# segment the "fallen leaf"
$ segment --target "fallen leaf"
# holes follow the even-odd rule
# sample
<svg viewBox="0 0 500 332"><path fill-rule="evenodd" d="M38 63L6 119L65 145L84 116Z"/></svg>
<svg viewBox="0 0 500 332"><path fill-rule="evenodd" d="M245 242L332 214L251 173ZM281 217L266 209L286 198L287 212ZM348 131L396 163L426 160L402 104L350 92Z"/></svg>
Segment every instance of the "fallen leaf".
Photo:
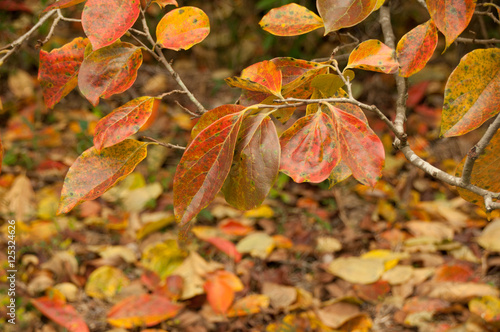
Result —
<svg viewBox="0 0 500 332"><path fill-rule="evenodd" d="M262 286L262 294L263 294L269 297L270 303L273 308L282 310L286 309L294 303L297 299L298 292L295 287L287 286L269 282L265 282Z"/></svg>
<svg viewBox="0 0 500 332"><path fill-rule="evenodd" d="M176 240L167 240L167 241L149 245L144 251L142 256L141 263L148 269L157 273L161 279L165 279L169 275L181 265L188 254L180 249Z"/></svg>
<svg viewBox="0 0 500 332"><path fill-rule="evenodd" d="M86 294L92 297L102 299L110 299L118 293L122 288L127 286L130 282L129 280L120 269L110 266L101 266L92 272L89 276L86 284L85 289Z"/></svg>
<svg viewBox="0 0 500 332"><path fill-rule="evenodd" d="M258 313L263 309L268 309L270 301L266 295L258 294L252 294L238 300L234 303L232 307L228 310L227 315L229 317L236 317L245 316L253 314Z"/></svg>
<svg viewBox="0 0 500 332"><path fill-rule="evenodd" d="M250 234L240 240L236 246L236 248L241 254L248 253L253 257L264 259L271 253L275 246L274 241L272 237L263 232L256 232L251 234Z"/></svg>
<svg viewBox="0 0 500 332"><path fill-rule="evenodd" d="M39 298L31 299L31 303L45 315L58 324L72 332L89 332L88 327L83 318L78 313L73 306L65 303L65 301L57 298L51 298L48 296Z"/></svg>
<svg viewBox="0 0 500 332"><path fill-rule="evenodd" d="M357 305L346 302L338 302L317 310L317 314L319 319L327 326L336 329L338 328L348 321L360 315L361 311Z"/></svg>
<svg viewBox="0 0 500 332"><path fill-rule="evenodd" d="M494 325L495 327L500 328L500 300L498 297L490 296L483 296L482 298L472 299L469 303L469 310L473 313L477 315L487 322Z"/></svg>
<svg viewBox="0 0 500 332"><path fill-rule="evenodd" d="M351 283L368 284L373 283L380 279L385 270L383 261L380 260L366 259L355 257L340 257L331 262L327 267L327 271Z"/></svg>

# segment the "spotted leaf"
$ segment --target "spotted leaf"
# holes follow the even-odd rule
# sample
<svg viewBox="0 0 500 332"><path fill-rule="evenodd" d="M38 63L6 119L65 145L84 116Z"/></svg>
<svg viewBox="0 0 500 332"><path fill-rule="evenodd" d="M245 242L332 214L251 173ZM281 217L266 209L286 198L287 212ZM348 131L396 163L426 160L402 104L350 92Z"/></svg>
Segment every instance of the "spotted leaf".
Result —
<svg viewBox="0 0 500 332"><path fill-rule="evenodd" d="M340 29L353 26L359 23L369 16L370 14L375 8L379 0L317 0L316 4L320 15L324 22L325 28L325 35L333 31L336 31Z"/></svg>
<svg viewBox="0 0 500 332"><path fill-rule="evenodd" d="M433 54L438 42L437 30L432 20L430 20L413 29L402 37L397 46L396 50L399 63L401 67L399 72L399 76L408 77L423 69Z"/></svg>
<svg viewBox="0 0 500 332"><path fill-rule="evenodd" d="M83 2L87 0L59 0L54 3L46 7L43 11L44 12L46 12L55 9L67 8Z"/></svg>
<svg viewBox="0 0 500 332"><path fill-rule="evenodd" d="M93 147L89 148L80 155L70 168L67 174L63 185L59 207L58 214L67 213L74 207L81 202L94 199L100 196L106 191L133 171L136 166L147 156L147 145L152 143L145 143L129 139L104 149L99 152Z"/></svg>
<svg viewBox="0 0 500 332"><path fill-rule="evenodd" d="M246 107L239 105L228 104L226 105L222 105L211 110L203 114L193 128L191 132L191 137L194 138L203 130L207 127L212 124L219 119L225 116L233 113L237 113L243 111Z"/></svg>
<svg viewBox="0 0 500 332"><path fill-rule="evenodd" d="M125 91L134 83L137 76L137 72L142 63L142 53L140 48L128 43L117 42L109 46L97 50L89 54L82 62L78 76L78 86L85 97L95 106L99 104L99 97L106 98Z"/></svg>
<svg viewBox="0 0 500 332"><path fill-rule="evenodd" d="M349 57L348 64L345 68L356 68L390 74L398 71L399 65L395 57L395 51L379 41L372 39L373 40L368 40L358 45L351 53Z"/></svg>
<svg viewBox="0 0 500 332"><path fill-rule="evenodd" d="M92 45L94 50L96 50L112 44L122 36L133 26L139 15L140 11L140 0L88 0L85 5L82 15L82 25L85 33L89 39Z"/></svg>
<svg viewBox="0 0 500 332"><path fill-rule="evenodd" d="M259 24L264 30L278 36L294 36L303 34L314 30L324 26L321 18L307 8L294 3L292 3L281 7L273 9L263 17Z"/></svg>
<svg viewBox="0 0 500 332"><path fill-rule="evenodd" d="M457 67L449 77L445 87L443 111L440 135L446 137L462 135L477 128L500 111L500 95L498 92L500 85L500 48L491 48L489 49L478 49L471 52L464 56Z"/></svg>
<svg viewBox="0 0 500 332"><path fill-rule="evenodd" d="M204 40L208 35L210 31L209 18L201 9L194 7L181 7L168 12L160 21L157 26L156 31L157 42L161 47L178 51L181 49L188 49Z"/></svg>
<svg viewBox="0 0 500 332"><path fill-rule="evenodd" d="M248 90L261 92L273 95L282 98L280 91L282 86L282 76L281 72L273 62L268 60L251 65L243 70L240 77L227 78L226 82L233 87L237 87Z"/></svg>

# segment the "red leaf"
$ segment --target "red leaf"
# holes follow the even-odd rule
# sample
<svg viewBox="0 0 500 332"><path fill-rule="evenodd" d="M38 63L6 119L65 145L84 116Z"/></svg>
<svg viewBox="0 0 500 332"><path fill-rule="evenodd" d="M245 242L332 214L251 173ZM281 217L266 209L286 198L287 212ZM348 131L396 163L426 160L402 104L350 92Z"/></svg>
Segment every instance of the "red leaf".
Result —
<svg viewBox="0 0 500 332"><path fill-rule="evenodd" d="M249 90L267 93L282 98L281 94L282 78L281 72L273 62L267 60L252 65L244 69L241 74L241 77L236 77L228 78L225 80L229 85Z"/></svg>
<svg viewBox="0 0 500 332"><path fill-rule="evenodd" d="M372 39L373 40L368 40L358 45L351 53L349 57L348 64L345 68L357 68L390 74L390 73L394 73L399 69L399 64L395 57L395 51L379 41Z"/></svg>
<svg viewBox="0 0 500 332"><path fill-rule="evenodd" d="M212 201L221 188L229 172L239 129L243 118L244 111L239 113L226 115L200 132L185 151L177 168L174 180L174 209L176 217L181 226L185 225Z"/></svg>
<svg viewBox="0 0 500 332"><path fill-rule="evenodd" d="M42 89L45 105L50 109L78 85L78 74L80 66L84 58L84 54L85 48L88 43L88 39L79 37L60 48L52 50L50 53L40 49L40 63L38 76Z"/></svg>
<svg viewBox="0 0 500 332"><path fill-rule="evenodd" d="M248 210L252 209L260 205L268 194L278 176L280 161L280 148L279 139L274 124L267 114L260 113L254 116L250 116L244 120L241 127L238 141L230 172L222 188L226 201L230 204L239 209Z"/></svg>
<svg viewBox="0 0 500 332"><path fill-rule="evenodd" d="M84 31L90 40L94 50L97 50L101 48L112 44L122 36L133 26L139 15L140 11L140 0L88 0L85 5L82 15L82 23Z"/></svg>
<svg viewBox="0 0 500 332"><path fill-rule="evenodd" d="M94 140L94 146L99 151L104 148L114 145L124 140L138 131L148 120L152 113L154 104L156 99L153 97L148 97L146 96L137 98L114 110L98 122L95 129Z"/></svg>
<svg viewBox="0 0 500 332"><path fill-rule="evenodd" d="M70 7L83 2L87 0L58 0L58 1L46 7L43 11L44 12L51 11L49 10L56 9L65 8Z"/></svg>
<svg viewBox="0 0 500 332"><path fill-rule="evenodd" d="M325 28L325 35L333 31L336 31L342 28L354 26L364 20L375 8L377 4L377 0L317 0L317 7L320 15L324 22Z"/></svg>
<svg viewBox="0 0 500 332"><path fill-rule="evenodd" d="M429 13L437 28L445 35L446 41L446 48L448 48L451 44L465 29L468 25L474 12L476 4L476 0L427 0L426 2Z"/></svg>
<svg viewBox="0 0 500 332"><path fill-rule="evenodd" d="M217 237L212 237L210 238L204 238L203 240L213 245L221 251L228 255L230 257L234 259L235 263L237 263L241 260L242 256L237 250L235 245L231 242L225 239Z"/></svg>
<svg viewBox="0 0 500 332"><path fill-rule="evenodd" d="M381 175L381 172L384 165L385 153L383 145L380 139L364 121L353 115L333 106L328 105L334 116L337 128L338 138L342 152L342 160L351 170L353 175L357 180L366 185L374 186Z"/></svg>
<svg viewBox="0 0 500 332"><path fill-rule="evenodd" d="M156 31L157 42L159 46L177 51L181 49L188 49L204 40L208 36L210 29L209 18L201 9L194 7L182 7L173 10L166 14L160 21L157 26Z"/></svg>
<svg viewBox="0 0 500 332"><path fill-rule="evenodd" d="M58 214L69 212L74 206L83 201L95 199L100 196L119 181L132 172L138 163L146 157L147 151L147 145L152 143L146 143L128 139L98 152L93 146L82 153L69 169L65 179L61 195L61 200L59 205Z"/></svg>
<svg viewBox="0 0 500 332"><path fill-rule="evenodd" d="M96 107L99 102L99 97L106 99L113 95L126 91L135 81L137 76L137 72L142 63L142 53L140 48L128 43L117 42L113 44L95 51L86 57L81 65L78 77L78 84L81 91L88 100Z"/></svg>
<svg viewBox="0 0 500 332"><path fill-rule="evenodd" d="M281 160L280 171L292 177L294 181L299 183L304 181L318 183L328 178L332 170L340 159L340 148L337 141L337 133L331 118L323 112L319 111L313 114L308 115L296 121L294 125L283 133L280 139L281 147Z"/></svg>
<svg viewBox="0 0 500 332"><path fill-rule="evenodd" d="M399 76L408 77L423 69L433 54L438 42L437 30L431 19L425 23L420 25L413 29L402 37L397 46L397 55L399 63L401 67L399 72Z"/></svg>
<svg viewBox="0 0 500 332"><path fill-rule="evenodd" d="M277 67L282 73L282 84L287 85L293 81L298 79L307 72L313 69L326 68L326 66L322 64L314 62L288 57L279 57L271 60Z"/></svg>
<svg viewBox="0 0 500 332"><path fill-rule="evenodd" d="M191 137L194 138L202 131L207 127L215 122L219 119L227 115L243 111L246 107L239 105L227 104L229 105L222 105L211 110L203 114L193 128L191 132Z"/></svg>
<svg viewBox="0 0 500 332"><path fill-rule="evenodd" d="M226 219L219 224L219 229L226 234L231 235L239 236L243 236L248 234L253 231L255 230L250 226L245 225L238 221L234 219Z"/></svg>
<svg viewBox="0 0 500 332"><path fill-rule="evenodd" d="M216 278L212 278L214 279L207 280L204 285L204 289L207 294L207 300L213 310L217 314L225 314L231 305L234 299L234 292L230 286L224 282Z"/></svg>
<svg viewBox="0 0 500 332"><path fill-rule="evenodd" d="M62 300L58 298L50 298L47 296L35 299L31 299L31 303L46 316L58 324L62 326L71 332L89 332L88 327L82 317L78 313L73 306L67 304Z"/></svg>
<svg viewBox="0 0 500 332"><path fill-rule="evenodd" d="M469 266L462 263L457 263L452 265L446 264L440 266L436 269L435 274L433 280L443 282L443 281L462 282L468 282L470 281L477 282L478 278L474 276L474 271Z"/></svg>
<svg viewBox="0 0 500 332"><path fill-rule="evenodd" d="M264 30L278 36L294 36L303 34L314 30L324 26L321 18L307 8L294 3L292 3L281 7L273 9L263 17L263 18L259 23Z"/></svg>
<svg viewBox="0 0 500 332"><path fill-rule="evenodd" d="M129 329L144 326L148 327L153 326L167 319L175 317L183 305L173 303L165 297L152 294L144 294L142 295L134 295L126 298L111 308L107 315L107 322L115 327L121 327Z"/></svg>

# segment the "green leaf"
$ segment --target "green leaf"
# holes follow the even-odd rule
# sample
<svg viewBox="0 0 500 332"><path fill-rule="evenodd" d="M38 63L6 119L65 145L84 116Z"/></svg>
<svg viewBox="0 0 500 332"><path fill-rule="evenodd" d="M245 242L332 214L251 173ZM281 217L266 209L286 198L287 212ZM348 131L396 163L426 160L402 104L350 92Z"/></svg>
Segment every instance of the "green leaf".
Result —
<svg viewBox="0 0 500 332"><path fill-rule="evenodd" d="M324 26L321 18L307 8L294 3L292 3L281 7L273 9L263 17L259 24L264 30L278 36L294 36L304 34Z"/></svg>
<svg viewBox="0 0 500 332"><path fill-rule="evenodd" d="M160 21L157 26L156 31L157 42L161 47L178 51L181 49L188 49L204 40L208 36L210 29L209 18L201 9L194 7L181 7L168 12Z"/></svg>
<svg viewBox="0 0 500 332"><path fill-rule="evenodd" d="M250 210L260 205L268 194L277 178L280 164L280 150L279 139L274 124L266 114L259 113L244 119L241 126L239 137L230 173L225 182L222 190L228 203L241 210Z"/></svg>
<svg viewBox="0 0 500 332"><path fill-rule="evenodd" d="M138 131L147 121L151 115L156 98L152 97L144 96L135 99L117 108L98 122L95 129L94 140L94 146L99 151L104 148L114 145L124 140Z"/></svg>
<svg viewBox="0 0 500 332"><path fill-rule="evenodd" d="M106 191L133 171L136 166L147 156L147 145L152 143L146 143L128 139L110 147L106 148L99 152L93 147L89 148L80 155L70 168L65 179L61 195L61 200L59 205L58 214L67 213L74 207L81 202L94 199L100 196Z"/></svg>
<svg viewBox="0 0 500 332"><path fill-rule="evenodd" d="M281 72L273 62L267 60L252 65L244 69L241 74L241 77L226 78L226 82L231 86L253 91L261 92L273 95L281 99L282 76Z"/></svg>
<svg viewBox="0 0 500 332"><path fill-rule="evenodd" d="M45 104L48 108L52 108L71 91L78 85L78 74L80 66L84 58L84 52L89 40L79 37L59 48L53 50L49 53L40 49L40 61L38 79L41 85Z"/></svg>
<svg viewBox="0 0 500 332"><path fill-rule="evenodd" d="M87 0L59 0L54 3L46 7L43 11L44 12L50 11L50 10L54 9L67 8L83 2Z"/></svg>
<svg viewBox="0 0 500 332"><path fill-rule="evenodd" d="M99 104L99 97L106 99L113 95L126 91L135 81L137 76L137 72L142 63L143 59L141 49L129 43L123 43L119 41L111 45L97 50L89 54L82 62L78 76L78 85L83 95L95 106Z"/></svg>
<svg viewBox="0 0 500 332"><path fill-rule="evenodd" d="M353 26L359 23L369 16L374 9L378 2L378 0L317 0L317 7L320 15L324 22L325 28L325 35L333 31L336 31L340 29Z"/></svg>
<svg viewBox="0 0 500 332"><path fill-rule="evenodd" d="M490 49L477 49L465 55L461 60L459 64L449 77L445 87L443 111L440 135L446 137L462 135L471 131L477 128L500 111L500 94L497 92L500 85L500 48L492 48Z"/></svg>
<svg viewBox="0 0 500 332"><path fill-rule="evenodd" d="M94 50L110 45L120 38L133 26L139 15L140 11L140 0L88 0L85 5L82 15L82 25L85 33L89 39L92 45Z"/></svg>
<svg viewBox="0 0 500 332"><path fill-rule="evenodd" d="M351 53L349 57L348 64L345 68L357 68L390 74L398 71L399 65L395 57L395 51L378 40L371 39L373 40L368 40L358 45Z"/></svg>

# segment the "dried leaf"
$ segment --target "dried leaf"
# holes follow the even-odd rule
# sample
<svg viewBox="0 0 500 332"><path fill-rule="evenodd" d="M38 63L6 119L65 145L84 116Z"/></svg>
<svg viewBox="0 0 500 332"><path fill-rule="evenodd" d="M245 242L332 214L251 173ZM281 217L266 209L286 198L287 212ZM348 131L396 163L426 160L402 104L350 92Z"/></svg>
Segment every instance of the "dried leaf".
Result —
<svg viewBox="0 0 500 332"><path fill-rule="evenodd" d="M245 316L257 313L264 309L268 309L270 300L266 295L256 294L252 294L238 300L234 304L228 311L227 314L228 317L234 317Z"/></svg>
<svg viewBox="0 0 500 332"><path fill-rule="evenodd" d="M327 326L336 329L338 328L348 321L360 315L361 311L357 305L346 302L338 302L317 310L317 314L319 319Z"/></svg>
<svg viewBox="0 0 500 332"><path fill-rule="evenodd" d="M287 286L269 282L265 282L262 286L262 293L269 297L271 306L276 309L286 309L294 303L297 299L297 291L295 287Z"/></svg>
<svg viewBox="0 0 500 332"><path fill-rule="evenodd" d="M487 225L483 230L480 236L476 240L483 248L489 251L500 252L500 241L497 240L500 238L500 219L495 219Z"/></svg>
<svg viewBox="0 0 500 332"><path fill-rule="evenodd" d="M484 320L489 323L494 324L497 328L500 327L500 300L498 297L490 296L485 296L478 299L474 299L469 302L469 310L473 313L479 316Z"/></svg>
<svg viewBox="0 0 500 332"><path fill-rule="evenodd" d="M274 248L275 244L273 238L263 232L256 232L247 236L238 242L236 247L239 252L243 254L248 253L252 256L264 259L271 253Z"/></svg>
<svg viewBox="0 0 500 332"><path fill-rule="evenodd" d="M90 332L84 320L78 313L73 306L66 304L64 300L57 297L52 298L48 296L30 300L32 304L45 315L58 324L72 332Z"/></svg>
<svg viewBox="0 0 500 332"><path fill-rule="evenodd" d="M385 270L383 261L380 260L364 259L356 257L349 257L347 258L341 257L336 259L331 263L328 266L327 270L331 273L351 283L368 284L375 282L380 279Z"/></svg>
<svg viewBox="0 0 500 332"><path fill-rule="evenodd" d="M361 43L350 54L347 66L344 68L356 68L389 74L397 72L399 68L399 64L396 58L396 52L378 40L372 39Z"/></svg>
<svg viewBox="0 0 500 332"><path fill-rule="evenodd" d="M353 26L364 20L375 8L379 0L317 0L316 4L320 15L324 22L325 28L325 35L331 32L339 30L339 29Z"/></svg>
<svg viewBox="0 0 500 332"><path fill-rule="evenodd" d="M307 8L294 3L292 3L281 7L273 9L263 17L259 24L264 30L278 36L294 36L303 34L314 30L324 26L321 18Z"/></svg>

